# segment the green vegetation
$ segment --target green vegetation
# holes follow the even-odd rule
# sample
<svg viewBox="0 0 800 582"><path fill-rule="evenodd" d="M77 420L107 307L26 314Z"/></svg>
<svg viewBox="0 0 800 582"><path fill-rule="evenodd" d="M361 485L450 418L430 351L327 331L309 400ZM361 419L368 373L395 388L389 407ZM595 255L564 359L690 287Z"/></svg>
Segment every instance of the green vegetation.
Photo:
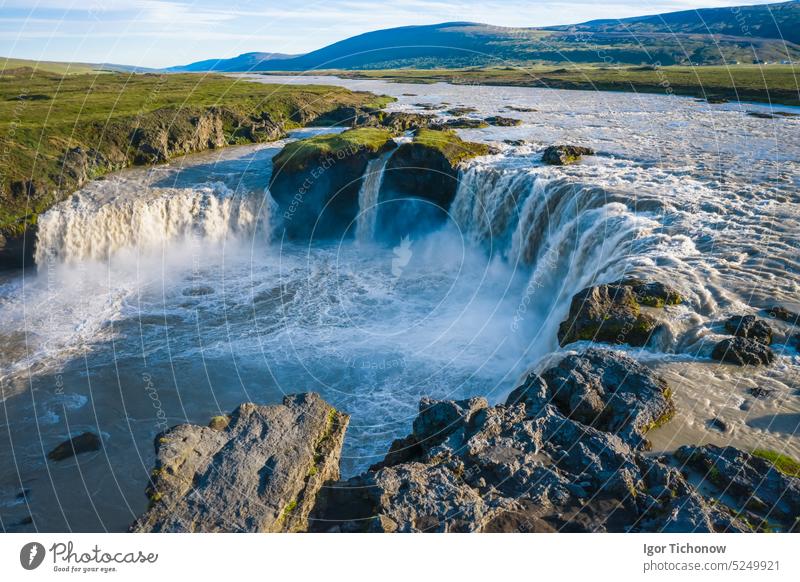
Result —
<svg viewBox="0 0 800 582"><path fill-rule="evenodd" d="M779 471L783 474L796 477L800 477L800 462L788 456L772 450L764 449L756 449L752 451L753 455L768 461Z"/></svg>
<svg viewBox="0 0 800 582"><path fill-rule="evenodd" d="M53 73L61 75L74 74L83 74L100 72L97 65L82 63L55 62L8 58L0 58L0 74L13 74L37 72L44 73ZM20 71L20 69L27 69L27 71Z"/></svg>
<svg viewBox="0 0 800 582"><path fill-rule="evenodd" d="M273 161L274 167L292 171L302 170L324 158L331 156L336 157L345 157L360 151L376 153L382 150L391 142L392 134L389 130L371 127L365 127L345 131L338 134L324 134L301 140L296 141L286 145Z"/></svg>
<svg viewBox="0 0 800 582"><path fill-rule="evenodd" d="M376 79L398 82L424 83L445 82L456 84L474 84L504 86L523 86L562 89L601 90L684 95L702 98L765 102L789 105L800 105L800 82L792 65L768 65L690 66L605 66L577 64L558 67L551 65L531 65L496 67L449 69L409 69L345 71L326 71L325 73L350 78Z"/></svg>
<svg viewBox="0 0 800 582"><path fill-rule="evenodd" d="M264 141L280 137L284 130L304 125L317 117L340 107L381 108L390 98L322 85L285 86L254 83L222 76L101 73L65 75L22 68L0 74L0 213L0 234L20 235L27 226L36 222L37 215L65 197L87 180L132 164L162 162L172 156L230 144Z"/></svg>
<svg viewBox="0 0 800 582"><path fill-rule="evenodd" d="M419 129L414 138L414 144L419 145L439 151L448 161L452 167L463 161L478 156L489 154L489 147L485 144L464 141L452 130Z"/></svg>

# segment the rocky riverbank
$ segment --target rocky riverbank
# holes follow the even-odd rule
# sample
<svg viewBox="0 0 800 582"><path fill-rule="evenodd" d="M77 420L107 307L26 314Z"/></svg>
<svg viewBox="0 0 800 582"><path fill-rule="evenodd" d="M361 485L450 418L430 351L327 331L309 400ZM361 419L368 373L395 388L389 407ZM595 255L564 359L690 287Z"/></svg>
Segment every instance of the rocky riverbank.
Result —
<svg viewBox="0 0 800 582"><path fill-rule="evenodd" d="M455 401L422 400L410 434L394 442L383 461L351 479L338 480L338 460L348 418L311 393L287 397L281 406L242 405L230 418L214 419L209 427L179 425L156 438L157 462L148 491L152 507L132 526L135 531L476 532L703 532L798 531L800 510L800 477L796 462L770 451L747 451L711 445L684 446L669 454L651 455L648 434L669 422L676 412L672 387L656 373L619 351L593 346L581 352L569 352L540 373L529 372L503 403L492 406L483 398ZM647 291L638 298L660 298L658 305L678 301L666 286L629 280L612 286Z"/></svg>

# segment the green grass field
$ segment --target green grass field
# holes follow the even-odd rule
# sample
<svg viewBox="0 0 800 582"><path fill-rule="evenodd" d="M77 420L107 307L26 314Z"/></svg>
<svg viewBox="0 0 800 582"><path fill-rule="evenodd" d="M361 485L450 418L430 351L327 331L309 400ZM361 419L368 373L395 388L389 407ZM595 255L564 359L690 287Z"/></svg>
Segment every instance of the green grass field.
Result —
<svg viewBox="0 0 800 582"><path fill-rule="evenodd" d="M724 98L729 100L752 101L789 105L800 105L800 77L792 65L742 65L693 67L687 66L652 67L644 66L607 67L593 65L566 65L562 66L546 65L521 66L517 67L445 69L405 69L350 71L325 71L324 73L345 77L419 83L447 82L457 84L480 84L485 85L547 87L561 89L603 90L685 95L703 98Z"/></svg>
<svg viewBox="0 0 800 582"><path fill-rule="evenodd" d="M65 154L78 147L103 161L88 178L135 163L137 159L130 142L148 132L173 138L179 128L182 133L175 138L185 139L199 117L212 113L223 119L226 143L241 143L269 138L255 130L267 120L289 130L341 106L380 108L390 99L328 86L285 86L256 83L219 75L173 74L128 74L108 72L69 74L18 69L0 75L0 234L19 234L27 225L35 222L38 214L73 191L85 177L71 175L65 168Z"/></svg>

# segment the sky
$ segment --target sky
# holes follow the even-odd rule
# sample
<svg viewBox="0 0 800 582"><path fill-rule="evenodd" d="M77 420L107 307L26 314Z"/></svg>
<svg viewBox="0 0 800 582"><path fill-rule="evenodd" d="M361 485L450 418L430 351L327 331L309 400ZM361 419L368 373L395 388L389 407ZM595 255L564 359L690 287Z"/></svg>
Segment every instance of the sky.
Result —
<svg viewBox="0 0 800 582"><path fill-rule="evenodd" d="M541 26L576 23L598 18L620 18L688 9L769 3L774 0L612 0L605 2L586 0L504 0L316 0L301 2L294 0L230 1L112 0L0 0L0 56L41 60L121 64L149 67L180 65L209 58L228 58L247 52L276 52L292 54L307 52L360 33L398 26L455 21L471 21L503 26Z"/></svg>

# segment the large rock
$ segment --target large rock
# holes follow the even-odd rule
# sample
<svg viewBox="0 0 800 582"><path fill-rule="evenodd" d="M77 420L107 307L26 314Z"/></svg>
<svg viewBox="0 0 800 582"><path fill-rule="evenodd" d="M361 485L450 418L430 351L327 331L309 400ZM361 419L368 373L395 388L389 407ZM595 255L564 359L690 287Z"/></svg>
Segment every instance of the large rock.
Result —
<svg viewBox="0 0 800 582"><path fill-rule="evenodd" d="M743 366L753 365L751 366L767 365L774 361L775 357L774 352L767 346L760 342L742 337L725 338L719 342L714 346L711 357L716 360Z"/></svg>
<svg viewBox="0 0 800 582"><path fill-rule="evenodd" d="M66 440L49 452L47 458L53 461L60 461L84 453L100 450L102 447L102 439L97 435L90 432L84 432L84 433Z"/></svg>
<svg viewBox="0 0 800 582"><path fill-rule="evenodd" d="M743 517L752 528L759 530L779 529L783 531L800 531L800 477L782 473L770 461L732 447L719 447L711 444L703 446L683 446L674 454L683 464L683 469L696 471L704 483L720 496L724 495L734 501L733 512Z"/></svg>
<svg viewBox="0 0 800 582"><path fill-rule="evenodd" d="M770 345L772 342L772 328L764 321L755 317L754 315L746 315L742 316L734 316L725 321L725 329L730 333L738 337L742 337L756 341L765 345Z"/></svg>
<svg viewBox="0 0 800 582"><path fill-rule="evenodd" d="M642 306L656 308L682 303L682 297L677 291L664 284L656 282L647 283L637 280L629 279L607 284L597 285L584 289L573 297L567 319L560 324L558 335L559 343L563 346L576 341L584 340L611 343L626 343L633 346L645 346L658 326L658 321L652 315L641 310Z"/></svg>
<svg viewBox="0 0 800 582"><path fill-rule="evenodd" d="M269 186L270 193L281 209L282 223L287 235L292 238L326 238L342 236L347 228L352 228L359 211L358 196L368 162L397 147L389 130L379 128L363 127L336 134L321 135L290 143L272 160L273 168Z"/></svg>
<svg viewBox="0 0 800 582"><path fill-rule="evenodd" d="M591 148L579 146L567 145L554 145L546 148L542 157L543 162L550 165L565 165L577 162L584 155L594 155L595 152Z"/></svg>
<svg viewBox="0 0 800 582"><path fill-rule="evenodd" d="M349 417L335 410L313 392L285 397L282 405L262 406L249 403L240 405L231 415L228 423L213 421L215 428L186 424L171 428L156 438L157 461L148 491L152 506L131 526L134 532L272 532L306 530L309 513L324 482L338 479L340 451Z"/></svg>
<svg viewBox="0 0 800 582"><path fill-rule="evenodd" d="M645 433L667 422L675 412L671 397L671 391L665 381L650 370L624 354L598 349L589 349L584 354L568 355L555 366L543 372L541 379L528 377L521 387L514 391L509 397L509 402L522 401L529 411L537 411L545 404L553 404L565 415L584 424L617 435L633 448L646 448Z"/></svg>

